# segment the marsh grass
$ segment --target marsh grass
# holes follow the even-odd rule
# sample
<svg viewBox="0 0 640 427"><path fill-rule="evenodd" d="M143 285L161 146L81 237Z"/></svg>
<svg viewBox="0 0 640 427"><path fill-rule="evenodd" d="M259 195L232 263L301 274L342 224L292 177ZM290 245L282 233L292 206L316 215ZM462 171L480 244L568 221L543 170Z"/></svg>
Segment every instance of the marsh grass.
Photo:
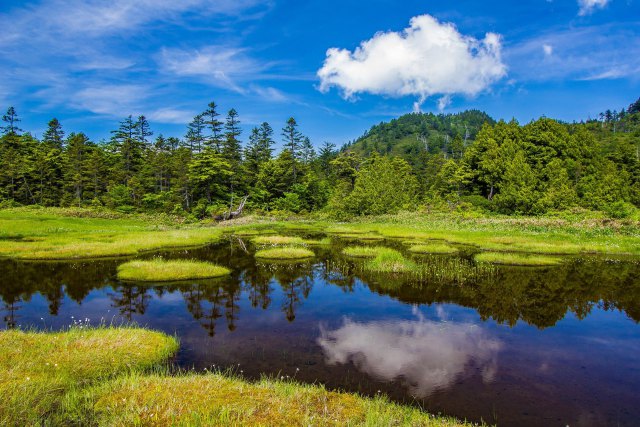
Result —
<svg viewBox="0 0 640 427"><path fill-rule="evenodd" d="M29 260L50 260L83 259L138 255L144 252L166 249L188 248L201 246L218 241L222 234L220 228L200 227L180 228L176 225L159 224L142 219L118 218L110 219L86 217L69 217L56 215L57 210L46 209L41 212L37 210L0 211L0 256Z"/></svg>
<svg viewBox="0 0 640 427"><path fill-rule="evenodd" d="M365 263L365 269L375 272L386 273L400 273L417 272L418 266L414 261L407 259L397 250L389 248L377 248L378 252L376 256Z"/></svg>
<svg viewBox="0 0 640 427"><path fill-rule="evenodd" d="M501 252L485 252L477 254L474 258L477 262L517 266L554 266L560 264L563 258L544 255L536 255Z"/></svg>
<svg viewBox="0 0 640 427"><path fill-rule="evenodd" d="M415 244L410 246L409 251L416 254L454 254L458 252L458 249L449 245L445 243L437 243L430 242L426 243Z"/></svg>
<svg viewBox="0 0 640 427"><path fill-rule="evenodd" d="M260 236L252 239L253 243L259 245L270 245L274 246L289 245L302 245L304 242L301 237L290 236L274 235L272 236Z"/></svg>
<svg viewBox="0 0 640 427"><path fill-rule="evenodd" d="M248 382L228 374L213 373L201 374L192 373L171 377L156 375L142 376L133 374L71 396L66 406L78 409L68 415L76 424L115 425L172 425L189 426L193 425L286 426L300 425L371 426L405 425L422 426L454 426L465 425L451 418L435 417L413 408L391 403L385 397L366 398L353 394L329 391L319 385L304 385L288 381L265 378L256 382Z"/></svg>
<svg viewBox="0 0 640 427"><path fill-rule="evenodd" d="M281 247L277 248L267 249L261 250L256 252L255 257L259 259L268 260L285 260L295 260L302 259L311 258L315 256L314 252L308 249L303 248L299 247Z"/></svg>
<svg viewBox="0 0 640 427"><path fill-rule="evenodd" d="M208 279L225 276L231 273L230 269L210 263L191 260L166 260L159 258L144 261L140 260L131 261L118 266L117 273L119 279L126 281L159 282L179 281L197 279Z"/></svg>
<svg viewBox="0 0 640 427"><path fill-rule="evenodd" d="M381 247L357 246L351 246L343 249L342 253L347 256L351 257L360 258L375 258L379 254Z"/></svg>
<svg viewBox="0 0 640 427"><path fill-rule="evenodd" d="M43 425L48 418L57 416L61 410L60 402L65 393L93 384L107 380L118 374L151 368L160 364L177 351L178 343L176 339L160 333L141 329L124 327L120 328L102 327L93 329L82 326L75 326L66 331L53 333L29 332L14 330L0 332L0 396L0 425Z"/></svg>

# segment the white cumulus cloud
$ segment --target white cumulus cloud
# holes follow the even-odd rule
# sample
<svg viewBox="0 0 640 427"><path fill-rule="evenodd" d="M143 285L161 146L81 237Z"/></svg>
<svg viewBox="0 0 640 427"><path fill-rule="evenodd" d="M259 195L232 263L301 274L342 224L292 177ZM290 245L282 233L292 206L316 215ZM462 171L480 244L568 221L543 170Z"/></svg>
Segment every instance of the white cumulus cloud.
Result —
<svg viewBox="0 0 640 427"><path fill-rule="evenodd" d="M594 10L598 9L602 9L607 6L610 0L578 0L578 4L580 8L579 11L579 16L583 16L591 14Z"/></svg>
<svg viewBox="0 0 640 427"><path fill-rule="evenodd" d="M363 42L352 52L346 49L330 48L322 68L316 73L320 79L320 90L326 92L332 87L340 87L346 99L360 93L366 93L396 97L407 96L418 96L420 105L426 98L435 95L443 96L440 105L446 105L452 95L459 94L475 96L506 75L506 67L501 58L501 35L488 32L482 40L461 34L453 24L440 22L430 15L421 15L411 19L410 26L401 32L382 32Z"/></svg>

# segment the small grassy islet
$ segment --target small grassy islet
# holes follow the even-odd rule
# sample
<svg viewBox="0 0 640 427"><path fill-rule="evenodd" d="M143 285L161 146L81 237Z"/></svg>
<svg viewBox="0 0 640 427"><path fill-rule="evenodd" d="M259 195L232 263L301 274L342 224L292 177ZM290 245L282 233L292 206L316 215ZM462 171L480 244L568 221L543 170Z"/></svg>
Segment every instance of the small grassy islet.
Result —
<svg viewBox="0 0 640 427"><path fill-rule="evenodd" d="M270 245L274 246L289 245L302 245L304 242L301 237L288 236L276 235L271 236L260 236L252 239L253 243L259 245Z"/></svg>
<svg viewBox="0 0 640 427"><path fill-rule="evenodd" d="M206 279L221 277L228 275L231 271L227 268L210 263L192 260L167 260L156 258L152 260L136 260L125 263L118 266L118 278L127 281L155 282Z"/></svg>
<svg viewBox="0 0 640 427"><path fill-rule="evenodd" d="M315 256L314 252L308 249L303 248L299 247L282 247L278 248L268 249L261 250L256 252L255 257L260 259L271 260L294 260L311 258Z"/></svg>

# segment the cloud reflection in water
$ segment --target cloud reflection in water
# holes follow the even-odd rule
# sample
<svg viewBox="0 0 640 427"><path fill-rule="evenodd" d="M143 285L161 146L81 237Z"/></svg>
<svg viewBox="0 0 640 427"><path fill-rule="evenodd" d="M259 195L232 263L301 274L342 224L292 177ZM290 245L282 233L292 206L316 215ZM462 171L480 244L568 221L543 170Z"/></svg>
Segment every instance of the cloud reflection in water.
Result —
<svg viewBox="0 0 640 427"><path fill-rule="evenodd" d="M345 364L351 362L360 370L377 378L389 381L401 378L408 386L415 397L428 397L433 391L447 387L457 378L465 375L466 368L471 365L479 368L486 383L492 381L497 369L497 354L502 346L500 341L491 337L475 324L428 320L418 310L414 309L417 320L379 321L360 323L345 317L343 326L333 331L327 331L321 325L321 334L317 341L323 349L328 364Z"/></svg>

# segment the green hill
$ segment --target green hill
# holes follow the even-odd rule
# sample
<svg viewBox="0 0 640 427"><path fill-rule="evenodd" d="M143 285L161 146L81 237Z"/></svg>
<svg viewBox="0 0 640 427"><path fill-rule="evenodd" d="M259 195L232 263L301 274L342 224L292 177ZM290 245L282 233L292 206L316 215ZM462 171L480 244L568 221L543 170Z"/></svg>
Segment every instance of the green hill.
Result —
<svg viewBox="0 0 640 427"><path fill-rule="evenodd" d="M453 114L413 113L404 115L387 123L381 123L374 126L358 139L342 148L367 156L375 151L384 154L402 157L406 159L412 158L425 149L433 154L440 153L451 153L456 150L456 143L466 146L471 143L484 123L495 124L495 120L487 114L478 110L470 110Z"/></svg>

